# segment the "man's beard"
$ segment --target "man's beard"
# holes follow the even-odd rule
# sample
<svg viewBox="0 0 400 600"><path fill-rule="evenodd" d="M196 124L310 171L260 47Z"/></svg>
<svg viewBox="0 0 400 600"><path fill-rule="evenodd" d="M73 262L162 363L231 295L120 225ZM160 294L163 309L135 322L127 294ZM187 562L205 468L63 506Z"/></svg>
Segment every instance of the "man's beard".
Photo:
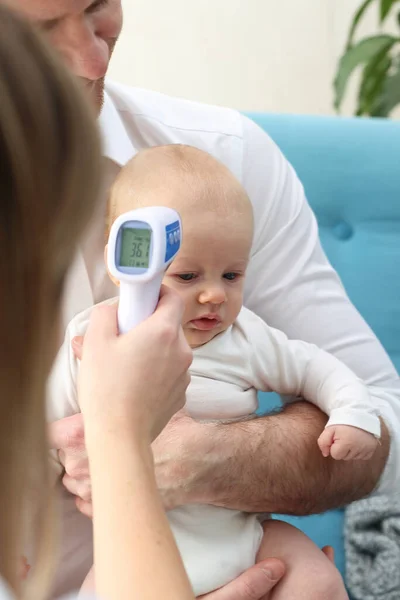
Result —
<svg viewBox="0 0 400 600"><path fill-rule="evenodd" d="M101 112L104 104L105 84L105 79L103 76L103 78L97 81L94 93L94 100L96 107L98 116Z"/></svg>
<svg viewBox="0 0 400 600"><path fill-rule="evenodd" d="M105 86L105 75L104 77L96 81L92 102L94 102L97 110L97 115L99 116L102 110L104 104ZM110 46L110 60L111 60L115 47L118 38L113 40Z"/></svg>

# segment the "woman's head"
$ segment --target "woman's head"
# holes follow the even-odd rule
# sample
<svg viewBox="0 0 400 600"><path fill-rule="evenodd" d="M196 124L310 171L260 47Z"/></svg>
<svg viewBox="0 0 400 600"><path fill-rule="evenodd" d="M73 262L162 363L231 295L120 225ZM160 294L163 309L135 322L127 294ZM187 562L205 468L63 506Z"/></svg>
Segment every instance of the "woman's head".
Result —
<svg viewBox="0 0 400 600"><path fill-rule="evenodd" d="M77 86L45 44L29 25L0 5L0 259L3 287L0 297L0 338L2 342L0 353L0 572L15 588L18 559L24 532L22 528L32 505L25 502L26 494L34 487L34 498L45 510L47 499L47 449L44 407L45 382L56 349L59 314L64 282L78 240L90 217L98 191L100 158L98 136L90 109L81 97ZM43 544L47 537L41 533Z"/></svg>

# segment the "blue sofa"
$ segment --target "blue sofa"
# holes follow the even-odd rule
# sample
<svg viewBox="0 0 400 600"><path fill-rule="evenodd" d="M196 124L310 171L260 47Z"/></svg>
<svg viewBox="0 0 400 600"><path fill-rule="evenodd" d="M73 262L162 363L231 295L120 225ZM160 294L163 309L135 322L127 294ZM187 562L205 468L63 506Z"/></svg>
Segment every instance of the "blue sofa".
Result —
<svg viewBox="0 0 400 600"><path fill-rule="evenodd" d="M398 371L400 370L400 123L386 120L261 114L248 115L263 128L278 145L296 170L304 185L308 200L318 219L322 243L329 259L338 272L351 299L384 345ZM330 544L335 548L337 564L343 574L345 558L343 544L343 511L334 511L320 516L285 519L305 531L319 546ZM271 407L271 400L261 394L260 403L263 411Z"/></svg>

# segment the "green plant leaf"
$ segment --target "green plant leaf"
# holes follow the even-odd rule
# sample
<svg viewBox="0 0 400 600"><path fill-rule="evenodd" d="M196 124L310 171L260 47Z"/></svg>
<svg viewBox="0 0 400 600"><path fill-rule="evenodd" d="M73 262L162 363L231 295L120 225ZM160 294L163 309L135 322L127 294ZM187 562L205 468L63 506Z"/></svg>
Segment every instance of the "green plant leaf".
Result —
<svg viewBox="0 0 400 600"><path fill-rule="evenodd" d="M346 49L349 49L352 45L354 36L358 25L366 10L371 3L376 0L365 0L358 10L355 15L350 29L346 46Z"/></svg>
<svg viewBox="0 0 400 600"><path fill-rule="evenodd" d="M393 6L400 1L400 0L380 0L380 23L382 24L386 18L389 14Z"/></svg>
<svg viewBox="0 0 400 600"><path fill-rule="evenodd" d="M400 104L400 69L387 77L383 84L382 91L372 107L370 112L371 116L388 117L395 107Z"/></svg>
<svg viewBox="0 0 400 600"><path fill-rule="evenodd" d="M372 108L381 94L386 77L392 65L392 58L389 50L385 48L369 61L364 67L358 97L358 106L356 114L358 116L370 114Z"/></svg>
<svg viewBox="0 0 400 600"><path fill-rule="evenodd" d="M345 93L348 81L356 67L369 61L385 49L388 51L400 39L393 36L382 34L376 36L370 37L363 40L358 43L345 52L340 61L337 73L334 81L335 99L335 109L339 110Z"/></svg>

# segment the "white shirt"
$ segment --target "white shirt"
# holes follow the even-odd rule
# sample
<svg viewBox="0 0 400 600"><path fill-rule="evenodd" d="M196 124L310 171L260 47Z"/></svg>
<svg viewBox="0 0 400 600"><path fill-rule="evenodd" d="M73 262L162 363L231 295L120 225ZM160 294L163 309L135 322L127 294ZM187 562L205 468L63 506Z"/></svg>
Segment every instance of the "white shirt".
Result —
<svg viewBox="0 0 400 600"><path fill-rule="evenodd" d="M261 318L243 307L234 324L207 344L195 349L190 373L192 378L187 393L186 409L193 418L207 420L236 420L253 414L258 408L257 391L274 391L286 397L302 397L314 403L329 416L327 426L340 424L358 427L376 436L380 435L379 415L366 386L350 369L331 355L309 343L288 339L284 333L269 327ZM169 511L168 517L195 594L199 596L223 586L254 564L263 532L256 515L207 505L188 505ZM77 382L79 365L71 346L72 337L85 335L93 307L74 317L68 327L64 343L58 355L49 381L48 400L49 421L64 418L80 411L77 393ZM81 517L67 496L63 495L62 514L66 516L60 538L62 555L60 577L69 581L84 577L88 568L87 561L92 555L92 533L80 526ZM63 471L54 453L56 476ZM74 553L71 548L79 548Z"/></svg>

